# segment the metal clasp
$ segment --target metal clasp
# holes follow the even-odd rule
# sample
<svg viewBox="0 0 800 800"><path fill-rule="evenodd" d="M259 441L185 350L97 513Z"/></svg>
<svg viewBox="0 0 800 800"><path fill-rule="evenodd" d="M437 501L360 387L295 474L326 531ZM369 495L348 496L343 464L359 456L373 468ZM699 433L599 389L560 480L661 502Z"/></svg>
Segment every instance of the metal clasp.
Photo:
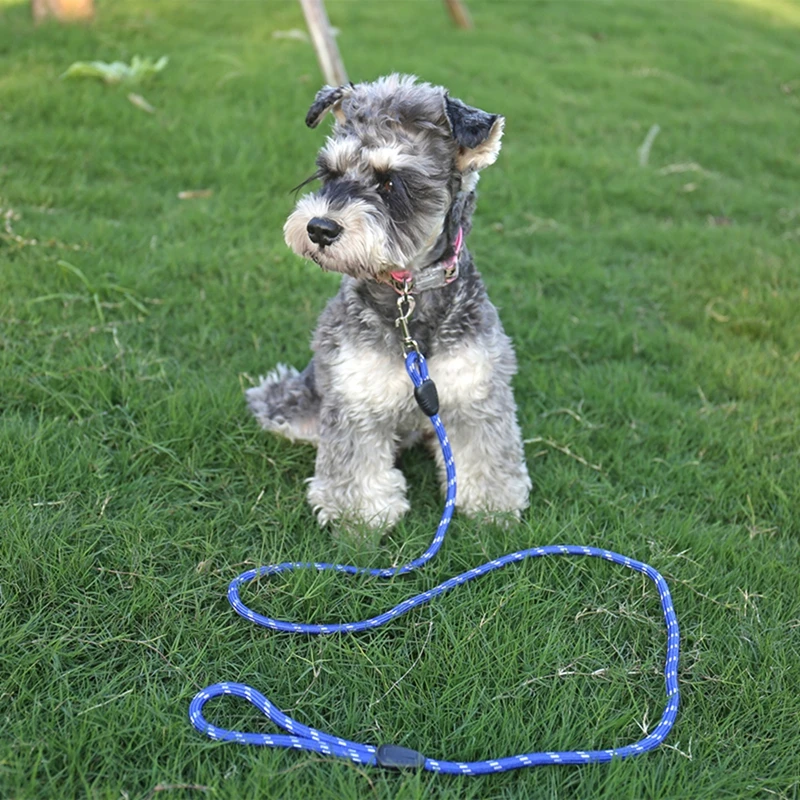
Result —
<svg viewBox="0 0 800 800"><path fill-rule="evenodd" d="M403 336L403 346L404 354L407 355L413 351L420 352L418 344L411 336L408 324L415 308L416 302L410 291L410 282L405 280L399 297L397 301L398 316L395 322L395 327L400 328Z"/></svg>

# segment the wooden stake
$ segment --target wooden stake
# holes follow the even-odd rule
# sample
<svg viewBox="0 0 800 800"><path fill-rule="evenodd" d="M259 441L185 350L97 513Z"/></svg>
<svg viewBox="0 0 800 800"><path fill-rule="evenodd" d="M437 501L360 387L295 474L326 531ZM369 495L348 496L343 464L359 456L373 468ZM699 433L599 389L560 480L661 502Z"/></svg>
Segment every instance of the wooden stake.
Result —
<svg viewBox="0 0 800 800"><path fill-rule="evenodd" d="M446 7L449 12L451 17L457 26L466 29L471 29L473 26L470 16L462 0L444 0Z"/></svg>
<svg viewBox="0 0 800 800"><path fill-rule="evenodd" d="M339 86L349 82L336 42L331 31L330 23L325 10L323 0L300 0L312 40L325 81L332 86Z"/></svg>
<svg viewBox="0 0 800 800"><path fill-rule="evenodd" d="M31 7L34 20L38 23L49 17L54 17L60 21L88 20L94 17L94 0L31 0Z"/></svg>

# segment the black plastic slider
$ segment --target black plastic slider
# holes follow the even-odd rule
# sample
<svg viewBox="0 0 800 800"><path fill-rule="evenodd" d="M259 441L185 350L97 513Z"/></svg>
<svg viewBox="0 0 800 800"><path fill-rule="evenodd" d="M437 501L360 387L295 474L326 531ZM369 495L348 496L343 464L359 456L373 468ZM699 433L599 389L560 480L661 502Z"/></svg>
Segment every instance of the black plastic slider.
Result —
<svg viewBox="0 0 800 800"><path fill-rule="evenodd" d="M420 385L415 387L414 394L416 401L421 409L427 416L431 417L437 414L439 410L439 402L437 389L433 381L427 377Z"/></svg>
<svg viewBox="0 0 800 800"><path fill-rule="evenodd" d="M424 755L412 749L390 744L385 744L378 747L376 754L377 764L382 767L392 769L423 769L426 759Z"/></svg>

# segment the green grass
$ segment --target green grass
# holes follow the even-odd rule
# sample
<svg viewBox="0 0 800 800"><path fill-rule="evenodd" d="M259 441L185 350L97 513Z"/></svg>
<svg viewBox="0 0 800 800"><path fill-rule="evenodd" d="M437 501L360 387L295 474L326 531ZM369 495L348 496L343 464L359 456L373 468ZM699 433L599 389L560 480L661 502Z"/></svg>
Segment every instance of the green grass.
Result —
<svg viewBox="0 0 800 800"><path fill-rule="evenodd" d="M520 357L516 391L536 489L522 525L506 531L457 518L441 554L422 573L385 584L302 574L246 592L254 607L301 620L364 618L487 558L524 547L561 541L605 546L653 564L670 582L682 629L682 711L666 746L637 760L584 768L543 768L478 779L387 773L304 754L212 744L188 726L187 703L198 688L224 678L251 683L300 720L358 741L401 743L435 757L473 760L541 749L621 746L655 723L665 699L661 669L665 640L655 591L644 578L604 563L544 559L494 574L367 636L308 639L265 633L233 615L225 600L226 584L247 564L327 558L384 566L421 553L435 528L440 504L432 464L419 452L404 456L414 509L385 545L346 546L317 529L303 495L314 451L263 435L243 407L242 388L278 361L304 365L313 322L338 282L288 253L280 229L324 135L301 122L320 81L311 46L271 35L304 24L296 2L98 2L100 17L92 27L31 26L26 3L0 2L0 593L0 797L11 798L124 797L795 798L800 795L800 262L800 9L790 2L469 2L476 30L452 30L440 2L335 2L328 7L352 79L405 70L450 87L455 97L508 116L504 152L484 177L471 247ZM128 89L58 77L75 60L129 60L134 55L171 57L165 73L138 90L157 110L149 115L126 100ZM207 707L216 723L270 731L256 713L234 699ZM639 166L637 150L653 124L661 126L646 166ZM210 199L178 200L180 190L212 189Z"/></svg>

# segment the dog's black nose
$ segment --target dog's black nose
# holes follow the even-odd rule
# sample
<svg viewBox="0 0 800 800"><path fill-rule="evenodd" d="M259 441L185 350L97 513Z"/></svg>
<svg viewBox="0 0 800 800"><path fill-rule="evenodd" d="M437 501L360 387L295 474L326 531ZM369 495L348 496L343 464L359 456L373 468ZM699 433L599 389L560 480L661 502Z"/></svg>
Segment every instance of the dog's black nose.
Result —
<svg viewBox="0 0 800 800"><path fill-rule="evenodd" d="M307 232L310 240L314 243L323 247L332 244L339 236L344 228L332 219L326 218L314 217L307 223Z"/></svg>

